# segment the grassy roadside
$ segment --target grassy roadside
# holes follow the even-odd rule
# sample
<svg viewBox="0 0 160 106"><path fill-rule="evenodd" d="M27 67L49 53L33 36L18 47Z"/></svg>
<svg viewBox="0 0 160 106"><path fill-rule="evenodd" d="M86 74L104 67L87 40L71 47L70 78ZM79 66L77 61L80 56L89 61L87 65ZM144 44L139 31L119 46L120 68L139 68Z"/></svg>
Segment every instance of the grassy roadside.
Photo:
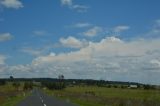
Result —
<svg viewBox="0 0 160 106"><path fill-rule="evenodd" d="M5 84L7 85L0 86L0 106L16 106L17 104L18 103L22 100L28 96L29 96L30 93L29 92L25 92L25 96L24 93L24 91L22 90L17 90L17 88L13 87L14 86L10 83ZM22 89L23 85L22 85L18 88Z"/></svg>
<svg viewBox="0 0 160 106"><path fill-rule="evenodd" d="M129 89L113 88L109 88L93 86L87 86L83 87L76 86L72 87L67 87L66 89L62 90L45 90L46 93L50 95L52 95L65 100L70 101L74 103L78 104L81 106L143 106L141 105L148 106L159 106L160 104L160 91L156 90L152 90L136 89Z"/></svg>
<svg viewBox="0 0 160 106"><path fill-rule="evenodd" d="M4 103L1 104L1 106L15 106L21 101L29 95L25 96L22 96L24 95L20 94L13 97L9 97L6 101L5 99Z"/></svg>

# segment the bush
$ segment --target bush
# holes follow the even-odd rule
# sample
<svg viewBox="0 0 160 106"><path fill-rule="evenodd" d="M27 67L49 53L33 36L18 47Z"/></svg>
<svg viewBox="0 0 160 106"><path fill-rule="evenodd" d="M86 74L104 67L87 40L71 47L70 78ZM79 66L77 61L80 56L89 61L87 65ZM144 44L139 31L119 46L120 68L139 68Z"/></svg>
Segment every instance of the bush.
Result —
<svg viewBox="0 0 160 106"><path fill-rule="evenodd" d="M19 88L20 84L19 82L15 82L12 84L17 90Z"/></svg>
<svg viewBox="0 0 160 106"><path fill-rule="evenodd" d="M149 89L155 89L155 86L151 85L144 85L144 87L143 85L144 89L148 90Z"/></svg>
<svg viewBox="0 0 160 106"><path fill-rule="evenodd" d="M108 85L105 87L110 88L111 88L111 85Z"/></svg>
<svg viewBox="0 0 160 106"><path fill-rule="evenodd" d="M25 90L29 90L33 89L33 83L31 82L25 82L24 85L23 89Z"/></svg>
<svg viewBox="0 0 160 106"><path fill-rule="evenodd" d="M52 89L60 90L65 88L66 87L64 82L43 82L42 84L43 86L48 88L49 89L54 90Z"/></svg>
<svg viewBox="0 0 160 106"><path fill-rule="evenodd" d="M6 83L6 81L1 79L0 80L0 86L3 85L7 84Z"/></svg>
<svg viewBox="0 0 160 106"><path fill-rule="evenodd" d="M114 88L118 88L118 86L117 85L113 85Z"/></svg>

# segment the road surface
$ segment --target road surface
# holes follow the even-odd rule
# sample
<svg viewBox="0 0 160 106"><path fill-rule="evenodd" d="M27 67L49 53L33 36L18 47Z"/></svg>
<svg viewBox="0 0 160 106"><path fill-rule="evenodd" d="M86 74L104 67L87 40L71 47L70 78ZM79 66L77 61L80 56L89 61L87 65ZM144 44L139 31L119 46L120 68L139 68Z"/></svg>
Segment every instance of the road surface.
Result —
<svg viewBox="0 0 160 106"><path fill-rule="evenodd" d="M75 106L77 105L73 105L73 104L66 101L63 101L58 99L54 97L49 96L45 94L39 90L38 89L34 89L32 92L31 96L28 97L19 103L17 106Z"/></svg>

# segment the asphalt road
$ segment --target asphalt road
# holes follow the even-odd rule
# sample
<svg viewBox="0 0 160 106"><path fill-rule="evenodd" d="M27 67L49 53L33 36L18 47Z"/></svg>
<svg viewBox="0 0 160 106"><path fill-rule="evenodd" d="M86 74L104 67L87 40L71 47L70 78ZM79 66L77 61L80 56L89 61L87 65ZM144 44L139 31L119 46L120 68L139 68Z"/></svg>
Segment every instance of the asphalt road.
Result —
<svg viewBox="0 0 160 106"><path fill-rule="evenodd" d="M73 105L73 104L66 101L63 101L58 99L54 97L49 96L45 94L39 90L38 89L34 89L32 92L32 95L28 97L24 100L20 102L17 106L75 106L77 105Z"/></svg>

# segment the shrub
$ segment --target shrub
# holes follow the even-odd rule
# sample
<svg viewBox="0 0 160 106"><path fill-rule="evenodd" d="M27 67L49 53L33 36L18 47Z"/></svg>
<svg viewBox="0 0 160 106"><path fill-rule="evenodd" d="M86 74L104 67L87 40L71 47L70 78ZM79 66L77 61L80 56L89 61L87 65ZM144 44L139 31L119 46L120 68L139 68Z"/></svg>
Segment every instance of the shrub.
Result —
<svg viewBox="0 0 160 106"><path fill-rule="evenodd" d="M25 90L29 90L33 89L33 83L31 82L25 82L24 85L23 89Z"/></svg>
<svg viewBox="0 0 160 106"><path fill-rule="evenodd" d="M7 84L6 83L6 81L1 79L0 82L0 86L3 85Z"/></svg>
<svg viewBox="0 0 160 106"><path fill-rule="evenodd" d="M111 88L111 85L108 85L105 87L110 88Z"/></svg>
<svg viewBox="0 0 160 106"><path fill-rule="evenodd" d="M20 84L19 82L15 82L12 84L17 90L19 88Z"/></svg>
<svg viewBox="0 0 160 106"><path fill-rule="evenodd" d="M64 82L43 82L42 84L43 86L48 88L49 89L54 90L52 89L60 90L65 88L66 87Z"/></svg>
<svg viewBox="0 0 160 106"><path fill-rule="evenodd" d="M117 85L113 85L114 88L118 88L118 86Z"/></svg>

